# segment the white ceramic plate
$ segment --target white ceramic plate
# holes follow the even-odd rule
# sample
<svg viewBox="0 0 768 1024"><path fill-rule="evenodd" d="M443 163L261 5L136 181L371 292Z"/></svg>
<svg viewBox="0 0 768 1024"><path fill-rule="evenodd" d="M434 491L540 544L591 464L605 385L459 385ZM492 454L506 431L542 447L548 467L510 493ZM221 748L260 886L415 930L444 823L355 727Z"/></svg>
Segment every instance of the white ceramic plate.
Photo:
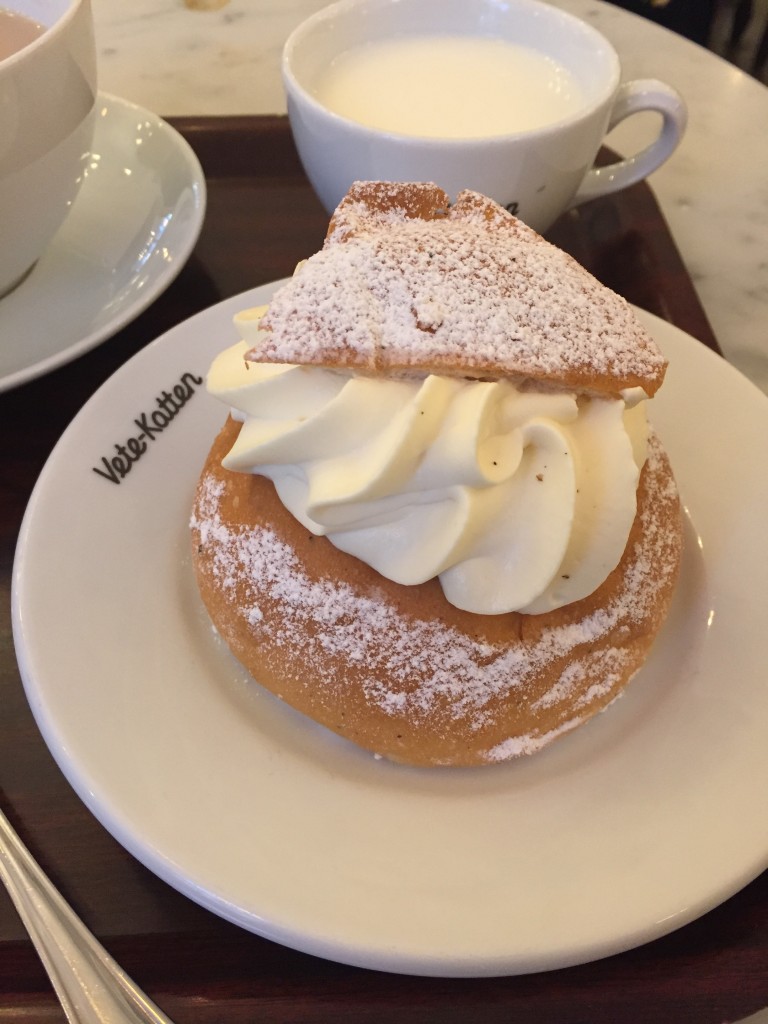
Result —
<svg viewBox="0 0 768 1024"><path fill-rule="evenodd" d="M190 145L169 125L155 114L126 101L101 93L97 101L99 108L89 168L69 216L29 276L11 293L0 300L0 391L7 390L64 365L107 339L133 319L166 289L185 263L197 239L204 218L206 191L202 169Z"/></svg>
<svg viewBox="0 0 768 1024"><path fill-rule="evenodd" d="M42 473L24 520L14 571L14 631L22 675L38 723L59 765L86 804L123 845L162 878L215 913L274 940L327 958L393 972L464 976L533 972L588 961L643 943L694 919L753 879L768 863L768 688L764 683L768 653L768 545L766 540L768 401L757 389L701 344L659 320L644 316L672 361L667 382L653 405L655 421L671 455L690 517L684 568L672 613L648 663L623 698L591 723L530 759L476 770L414 770L375 759L299 716L253 684L217 641L198 599L188 556L187 519L199 468L226 411L201 386L212 355L236 339L230 318L240 307L269 301L269 285L224 302L172 330L129 362L92 398L66 431ZM113 458L131 467L118 484L109 478ZM179 387L173 416L157 402ZM144 451L131 463L118 447Z"/></svg>

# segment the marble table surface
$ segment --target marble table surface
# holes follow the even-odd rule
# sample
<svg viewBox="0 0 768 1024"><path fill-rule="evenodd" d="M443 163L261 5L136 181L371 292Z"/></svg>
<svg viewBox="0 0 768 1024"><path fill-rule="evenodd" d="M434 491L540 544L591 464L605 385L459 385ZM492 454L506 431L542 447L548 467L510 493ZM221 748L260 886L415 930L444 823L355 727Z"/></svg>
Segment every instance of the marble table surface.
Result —
<svg viewBox="0 0 768 1024"><path fill-rule="evenodd" d="M670 160L649 179L726 357L764 391L768 390L768 88L715 55L653 23L599 0L555 0L557 5L591 22L611 40L621 57L624 78L659 77L683 93L689 108L689 125L682 144ZM100 88L149 108L160 115L277 114L286 112L280 77L280 52L291 29L307 16L325 5L326 0L221 0L217 10L195 10L183 0L92 0L100 65ZM630 154L648 141L655 115L642 114L622 124L607 142L621 153Z"/></svg>

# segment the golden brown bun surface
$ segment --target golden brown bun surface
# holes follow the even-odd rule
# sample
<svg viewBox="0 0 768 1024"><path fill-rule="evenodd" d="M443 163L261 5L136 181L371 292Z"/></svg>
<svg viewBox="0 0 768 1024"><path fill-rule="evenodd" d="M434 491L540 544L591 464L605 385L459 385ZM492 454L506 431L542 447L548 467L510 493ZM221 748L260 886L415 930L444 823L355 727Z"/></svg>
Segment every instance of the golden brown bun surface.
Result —
<svg viewBox="0 0 768 1024"><path fill-rule="evenodd" d="M215 626L238 659L261 684L305 714L374 753L413 765L479 765L530 753L583 722L612 701L641 666L667 611L678 572L682 542L680 506L669 463L657 439L652 436L638 491L638 511L622 561L602 586L588 598L544 615L474 615L448 604L437 579L411 588L396 584L302 527L281 504L271 482L261 476L225 471L220 465L240 427L229 419L212 447L198 485L192 518L193 555L200 591Z"/></svg>

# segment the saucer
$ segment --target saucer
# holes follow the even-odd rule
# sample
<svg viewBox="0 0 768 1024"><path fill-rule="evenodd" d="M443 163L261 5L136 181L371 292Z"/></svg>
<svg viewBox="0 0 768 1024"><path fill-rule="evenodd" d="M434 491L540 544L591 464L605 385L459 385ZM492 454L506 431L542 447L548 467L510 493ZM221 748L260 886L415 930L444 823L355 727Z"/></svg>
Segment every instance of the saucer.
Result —
<svg viewBox="0 0 768 1024"><path fill-rule="evenodd" d="M214 633L193 579L188 522L201 464L228 411L204 387L204 375L217 352L237 340L233 315L270 300L275 285L266 285L208 308L141 350L90 398L64 433L39 477L21 529L13 572L13 626L20 671L35 718L57 763L93 814L139 861L192 900L250 931L308 953L375 970L458 977L517 974L571 966L630 949L692 921L747 884L768 866L768 689L764 682L768 653L768 542L764 528L768 475L759 471L768 424L768 398L700 342L648 314L638 313L671 362L664 386L652 403L653 424L670 456L686 510L686 550L673 607L648 661L619 702L531 758L478 769L413 769L375 758L301 715L253 682ZM124 476L108 472L112 455L153 411L164 388L181 402L139 446Z"/></svg>
<svg viewBox="0 0 768 1024"><path fill-rule="evenodd" d="M0 300L0 392L16 387L71 361L111 337L133 319L166 289L187 261L202 226L206 202L204 173L191 147L170 125L146 109L102 92L97 99L98 111L90 165L68 218L30 274L14 291Z"/></svg>

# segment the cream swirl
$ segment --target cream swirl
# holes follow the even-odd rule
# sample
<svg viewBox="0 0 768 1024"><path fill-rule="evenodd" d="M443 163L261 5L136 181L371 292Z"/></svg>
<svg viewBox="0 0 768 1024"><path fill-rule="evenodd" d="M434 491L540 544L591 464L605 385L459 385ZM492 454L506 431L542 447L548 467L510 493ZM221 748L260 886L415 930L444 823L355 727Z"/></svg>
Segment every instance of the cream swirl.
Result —
<svg viewBox="0 0 768 1024"><path fill-rule="evenodd" d="M620 561L635 516L637 483L645 457L647 426L643 401L580 397L575 394L521 390L508 381L482 381L437 377L379 379L315 367L246 362L245 355L255 342L263 306L235 318L243 339L216 358L208 375L208 390L228 405L243 427L224 464L228 469L258 473L271 479L283 504L303 525L399 584L414 585L438 576L447 600L461 609L482 614L546 612L589 595L600 585Z"/></svg>

